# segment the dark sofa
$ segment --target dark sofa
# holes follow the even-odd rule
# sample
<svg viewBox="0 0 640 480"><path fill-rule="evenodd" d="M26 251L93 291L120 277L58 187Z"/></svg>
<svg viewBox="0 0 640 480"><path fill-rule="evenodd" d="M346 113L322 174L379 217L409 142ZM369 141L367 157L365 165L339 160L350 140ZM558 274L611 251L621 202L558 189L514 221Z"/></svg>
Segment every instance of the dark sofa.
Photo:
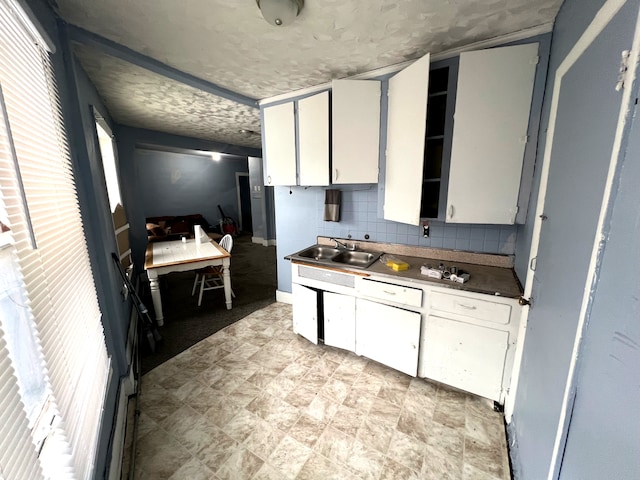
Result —
<svg viewBox="0 0 640 480"><path fill-rule="evenodd" d="M183 235L189 238L193 238L194 228L195 225L200 225L207 233L210 229L208 221L200 214L193 214L191 215L150 217L146 218L146 228L149 242L153 242L171 240L179 240Z"/></svg>

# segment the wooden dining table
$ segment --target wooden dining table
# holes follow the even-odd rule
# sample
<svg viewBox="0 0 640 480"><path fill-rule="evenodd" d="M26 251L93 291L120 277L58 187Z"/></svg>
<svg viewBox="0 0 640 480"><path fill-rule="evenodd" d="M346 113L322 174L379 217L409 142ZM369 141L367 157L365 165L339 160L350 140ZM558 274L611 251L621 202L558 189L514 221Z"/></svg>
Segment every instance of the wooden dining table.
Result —
<svg viewBox="0 0 640 480"><path fill-rule="evenodd" d="M222 266L225 301L227 310L232 308L232 293L229 267L231 255L216 242L206 236L206 241L197 242L193 239L149 243L146 249L144 266L150 282L150 288L156 319L158 326L162 326L164 322L161 294L159 286L159 277L169 273L196 270L210 266Z"/></svg>

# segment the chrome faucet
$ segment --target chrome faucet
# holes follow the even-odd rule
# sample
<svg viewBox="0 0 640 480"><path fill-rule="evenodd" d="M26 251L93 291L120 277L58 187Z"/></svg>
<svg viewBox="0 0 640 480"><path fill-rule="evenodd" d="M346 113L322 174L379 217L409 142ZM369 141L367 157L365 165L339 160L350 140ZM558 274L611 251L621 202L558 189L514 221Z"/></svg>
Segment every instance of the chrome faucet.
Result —
<svg viewBox="0 0 640 480"><path fill-rule="evenodd" d="M351 246L350 248L347 244L340 241L333 237L329 240L335 242L336 249L337 248L343 248L343 249L355 251L357 246L357 245L354 241Z"/></svg>

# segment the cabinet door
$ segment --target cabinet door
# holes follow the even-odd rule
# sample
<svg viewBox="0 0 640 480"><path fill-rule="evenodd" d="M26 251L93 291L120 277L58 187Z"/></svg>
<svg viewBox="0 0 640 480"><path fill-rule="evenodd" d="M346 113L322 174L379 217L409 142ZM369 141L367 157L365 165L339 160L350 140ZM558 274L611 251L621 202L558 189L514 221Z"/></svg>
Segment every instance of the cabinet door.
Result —
<svg viewBox="0 0 640 480"><path fill-rule="evenodd" d="M305 98L298 101L298 113L299 165L299 185L310 186L324 186L329 185L329 92L322 93Z"/></svg>
<svg viewBox="0 0 640 480"><path fill-rule="evenodd" d="M265 165L265 185L271 186L282 185L296 185L296 155L295 132L294 103L289 102L280 105L265 107L263 111L264 133L263 142Z"/></svg>
<svg viewBox="0 0 640 480"><path fill-rule="evenodd" d="M538 51L538 43L462 53L460 57L448 192L446 222L459 223L514 224L516 215L522 165L527 135L531 102Z"/></svg>
<svg viewBox="0 0 640 480"><path fill-rule="evenodd" d="M474 325L436 316L428 315L423 330L423 340L421 344L420 365L419 376L429 378L496 401L500 401L506 355L508 347L508 332Z"/></svg>
<svg viewBox="0 0 640 480"><path fill-rule="evenodd" d="M356 303L356 353L367 357L412 376L417 376L418 348L420 332L421 314L357 298Z"/></svg>
<svg viewBox="0 0 640 480"><path fill-rule="evenodd" d="M422 192L424 155L430 55L428 54L389 79L385 180L384 219L415 225L419 225Z"/></svg>
<svg viewBox="0 0 640 480"><path fill-rule="evenodd" d="M355 352L355 297L327 292L323 292L324 322L324 344L333 346Z"/></svg>
<svg viewBox="0 0 640 480"><path fill-rule="evenodd" d="M306 338L316 345L318 342L318 293L314 290L298 284L292 284L293 307L293 332Z"/></svg>
<svg viewBox="0 0 640 480"><path fill-rule="evenodd" d="M332 184L345 184L378 183L378 178L380 111L380 95L381 85L379 81L369 80L333 80L332 85L332 160L333 164L332 177Z"/></svg>

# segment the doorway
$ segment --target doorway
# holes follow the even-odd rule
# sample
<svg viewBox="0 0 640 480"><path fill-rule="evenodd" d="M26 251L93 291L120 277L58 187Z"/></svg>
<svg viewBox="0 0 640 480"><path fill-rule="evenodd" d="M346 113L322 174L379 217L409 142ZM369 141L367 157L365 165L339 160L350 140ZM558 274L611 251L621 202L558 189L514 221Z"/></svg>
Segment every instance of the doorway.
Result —
<svg viewBox="0 0 640 480"><path fill-rule="evenodd" d="M238 223L239 231L250 234L253 234L251 204L251 195L249 177L249 173L244 173L236 172L236 184L238 203L238 210L239 214Z"/></svg>

